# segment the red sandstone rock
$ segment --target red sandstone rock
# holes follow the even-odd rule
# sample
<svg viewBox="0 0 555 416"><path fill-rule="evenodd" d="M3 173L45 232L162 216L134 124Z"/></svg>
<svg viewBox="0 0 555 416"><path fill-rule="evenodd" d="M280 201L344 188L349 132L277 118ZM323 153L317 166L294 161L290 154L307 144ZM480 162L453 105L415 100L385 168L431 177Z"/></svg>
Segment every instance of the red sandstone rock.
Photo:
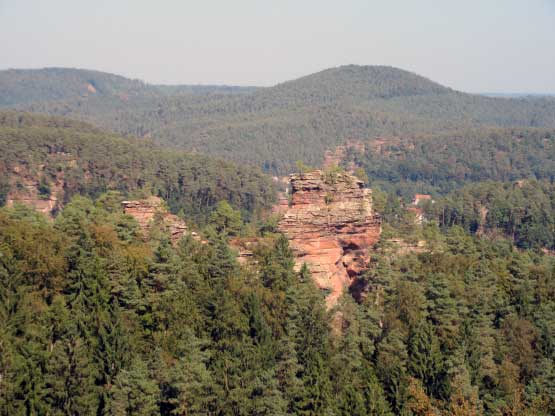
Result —
<svg viewBox="0 0 555 416"><path fill-rule="evenodd" d="M303 174L295 174L290 176L292 199L291 205L279 223L279 228L289 239L296 258L296 265L299 269L304 262L308 265L317 286L330 293L326 299L328 308L334 306L346 287L350 287L367 265L369 260L369 250L379 239L381 231L381 222L379 216L372 211L371 190L363 188L363 182L350 174L341 172L330 175L319 170Z"/></svg>
<svg viewBox="0 0 555 416"><path fill-rule="evenodd" d="M134 217L137 221L145 239L147 239L153 226L158 225L169 234L172 244L176 244L187 232L187 227L184 221L175 215L169 213L162 199L153 196L143 200L127 201L122 202L123 209L125 213ZM192 233L193 237L197 237L195 233Z"/></svg>
<svg viewBox="0 0 555 416"><path fill-rule="evenodd" d="M324 160L323 165L322 163L323 168L330 168L334 166L339 166L345 157L346 153L346 146L342 145L336 147L334 151L330 150L327 150L324 155Z"/></svg>
<svg viewBox="0 0 555 416"><path fill-rule="evenodd" d="M283 192L279 192L281 193L278 193L278 200L277 204L272 207L271 212L274 214L283 214L287 212L289 208L289 201L287 197L287 194Z"/></svg>
<svg viewBox="0 0 555 416"><path fill-rule="evenodd" d="M337 146L334 150L328 150L325 152L323 164L322 165L324 169L329 168L336 166L340 166L346 157L349 151L353 151L356 153L363 154L365 150L365 145L363 142L355 140L347 140L345 144ZM351 172L355 170L356 166L352 162L348 168Z"/></svg>
<svg viewBox="0 0 555 416"><path fill-rule="evenodd" d="M261 244L267 243L265 239L260 237L237 237L229 240L229 245L237 251L237 260L241 265L245 265L253 262L253 250Z"/></svg>
<svg viewBox="0 0 555 416"><path fill-rule="evenodd" d="M52 218L55 211L61 208L65 193L64 170L57 171L54 177L48 176L48 182L50 190L49 195L41 195L39 191L41 180L46 176L44 172L44 164L36 167L37 172L25 165L17 165L12 167L12 174L10 180L10 191L7 196L6 205L10 207L16 204L22 204L32 208ZM70 165L75 160L70 158L65 158L60 161Z"/></svg>

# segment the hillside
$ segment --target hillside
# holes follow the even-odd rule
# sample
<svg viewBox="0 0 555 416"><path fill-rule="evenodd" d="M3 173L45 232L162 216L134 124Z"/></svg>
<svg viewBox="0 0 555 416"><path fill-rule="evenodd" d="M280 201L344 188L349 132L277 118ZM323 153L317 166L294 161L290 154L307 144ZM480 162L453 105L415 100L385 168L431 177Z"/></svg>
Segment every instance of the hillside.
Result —
<svg viewBox="0 0 555 416"><path fill-rule="evenodd" d="M154 86L106 74L93 79L97 93L86 93L87 83L95 72L70 70L66 86L73 86L70 94L59 85L65 70L0 71L0 96L5 96L1 104L23 110L83 119L125 135L146 136L163 145L224 157L228 159L260 166L268 172L283 173L291 170L296 160L301 159L313 165L319 165L325 151L349 138L363 140L379 136L413 136L484 127L516 127L555 128L555 99L546 97L536 98L498 98L467 94L449 89L410 72L388 67L358 66L350 65L327 70L268 88L241 89L222 87ZM24 74L34 75L26 81Z"/></svg>
<svg viewBox="0 0 555 416"><path fill-rule="evenodd" d="M92 95L107 97L118 94L133 95L147 94L150 88L143 82L136 80L131 80L121 76L88 70L74 70L62 68L46 68L34 70L9 70L0 72L0 105L5 106L47 101L64 100Z"/></svg>
<svg viewBox="0 0 555 416"><path fill-rule="evenodd" d="M412 217L396 225L385 214L384 233L369 254L371 266L356 278L365 289L355 302L347 292L330 311L326 311L325 287L315 287L309 267L295 268L295 240L315 238L322 243L339 236L348 251L337 266L356 266L373 236L352 234L353 218L368 215L369 202L351 200L347 211L337 196L369 196L347 175L324 177L314 172L310 175L297 175L292 210L310 208L299 219L312 219L312 227L292 240L268 230L249 239L254 244L248 264L240 265L228 238L238 230L226 226L229 209L216 209L200 240L185 230L179 218L158 210L151 215L146 240L141 219L128 213L129 201L122 207L110 192L95 200L77 196L64 206L53 221L22 207L0 208L0 341L0 408L5 415L30 414L236 415L405 415L546 416L554 414L555 256L548 250L526 248L547 242L555 244L553 184L531 184L520 189L510 184L491 183L442 200L426 214L432 217L441 213L445 221L441 228L434 222L416 226ZM47 152L34 131L25 128L51 129L51 143L67 143L62 131L74 137L86 127L67 120L13 116L4 124L25 130L9 144L16 158L30 153L30 144L38 144L36 157L62 172L81 145ZM484 226L487 234L499 227L515 228L518 248L500 235L477 237L467 234L480 219L479 201L492 211ZM333 220L342 230L329 231L329 216L306 206L318 202L331 206ZM419 250L398 251L399 235L420 242ZM175 234L164 226L167 219L180 222L183 238L175 241ZM79 137L101 142L88 150L101 150L104 142L96 129ZM130 151L123 140L105 139L114 151ZM314 179L327 179L329 187L315 186ZM329 244L311 245L331 255ZM115 158L111 168L119 172L121 159ZM81 154L79 161L99 159ZM56 164L47 162L51 156L59 158ZM331 200L322 194L335 192ZM147 201L163 204L157 197Z"/></svg>
<svg viewBox="0 0 555 416"><path fill-rule="evenodd" d="M425 135L415 135L410 138L380 138L357 142L337 148L343 151L339 158L344 166L355 166L363 168L372 187L379 187L385 190L403 195L410 200L414 192L438 194L443 194L453 191L465 184L486 181L512 181L527 179L553 181L555 177L555 129L523 128L477 127L462 129L447 129L441 133Z"/></svg>
<svg viewBox="0 0 555 416"><path fill-rule="evenodd" d="M163 197L174 212L181 210L188 216L202 222L220 200L226 200L244 213L246 219L254 213L271 206L274 200L273 182L258 169L245 167L199 155L166 151L145 140L127 139L103 131L86 123L66 119L11 112L0 112L0 205L9 202L27 201L45 212L58 211L75 193L95 198L112 189L129 196L157 195Z"/></svg>
<svg viewBox="0 0 555 416"><path fill-rule="evenodd" d="M108 73L90 70L63 68L45 68L28 70L14 69L0 71L0 106L24 105L29 103L70 100L89 97L101 97L105 99L116 98L125 101L132 97L154 97L168 95L191 94L205 94L219 92L225 93L248 92L254 89L249 87L192 85L153 85L147 84L142 81Z"/></svg>
<svg viewBox="0 0 555 416"><path fill-rule="evenodd" d="M161 147L147 138L122 137L80 120L3 110L0 114L0 206L0 245L0 336L0 409L2 414L273 415L535 415L555 415L553 387L555 376L555 268L554 129L523 127L494 127L468 122L468 128L447 120L428 125L425 117L409 116L420 133L407 137L375 138L344 147L343 163L365 168L374 192L338 167L291 175L291 199L282 198L283 218L259 216L275 203L273 181L258 168ZM290 100L308 101L311 96L282 85L284 99L266 103L257 114L289 114L302 127L312 114L338 132L345 119L351 128L363 129L364 107L403 100L401 96L359 101L357 113L344 113L339 92L323 92L334 104L296 112L285 107ZM240 96L198 94L183 108L179 96L165 97L175 112L214 126L229 116L216 112L204 117L214 103L238 103L228 111L246 115L245 102L258 105L271 88ZM284 150L293 155L300 145L311 153L310 129L303 144L291 136L289 143L251 140L278 161ZM437 195L416 207L399 196L425 187ZM439 103L441 96L469 97L450 91L426 92L432 84L410 99ZM119 103L118 99L87 96L81 102L108 113L107 103ZM221 140L222 150L236 156L234 143ZM50 219L15 203L25 203L55 217ZM382 89L378 94L400 94L400 90ZM148 96L129 100L148 104ZM421 222L414 220L419 209L424 214ZM391 113L377 113L376 117L391 117ZM254 161L255 152L244 153Z"/></svg>
<svg viewBox="0 0 555 416"><path fill-rule="evenodd" d="M302 100L306 103L311 102L315 104L321 104L326 102L340 99L359 100L440 94L449 93L451 90L427 79L410 72L391 67L381 66L366 66L348 65L329 69L291 81L281 83L271 89L271 94L285 96L291 100Z"/></svg>

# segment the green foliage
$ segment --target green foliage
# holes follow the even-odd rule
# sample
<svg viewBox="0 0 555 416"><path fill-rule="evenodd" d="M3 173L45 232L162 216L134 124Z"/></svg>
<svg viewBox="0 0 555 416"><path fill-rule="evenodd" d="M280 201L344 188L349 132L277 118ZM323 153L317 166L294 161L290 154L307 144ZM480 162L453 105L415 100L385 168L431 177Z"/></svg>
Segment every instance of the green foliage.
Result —
<svg viewBox="0 0 555 416"><path fill-rule="evenodd" d="M241 214L238 210L234 210L232 206L226 201L220 201L216 206L215 210L211 213L208 222L219 233L228 236L237 236L241 231L243 224L241 218Z"/></svg>
<svg viewBox="0 0 555 416"><path fill-rule="evenodd" d="M519 248L555 248L555 198L555 188L552 182L528 180L518 183L483 182L466 186L439 199L433 204L425 208L426 213L429 218L435 218L441 226L446 227L457 225L471 233L488 234L502 233L511 238Z"/></svg>
<svg viewBox="0 0 555 416"><path fill-rule="evenodd" d="M296 160L301 159L314 166L320 164L325 151L343 143L345 139L365 140L372 137L412 137L416 135L437 135L450 130L453 141L470 139L474 134L468 130L489 127L555 128L553 114L555 103L552 98L493 98L457 92L412 73L389 67L348 65L323 71L268 88L169 86L161 87L98 72L55 68L42 70L9 70L0 72L0 106L13 106L22 110L83 119L125 135L155 138L159 143L188 150L192 150L262 167L265 171L283 174L293 170ZM432 156L439 148L433 147L428 152ZM512 134L508 128L502 134L508 137ZM404 166L411 169L411 161L407 160ZM371 169L366 168L372 181ZM97 91L91 93L89 85Z"/></svg>
<svg viewBox="0 0 555 416"><path fill-rule="evenodd" d="M325 169L324 170L323 175L323 179L326 184L331 185L335 184L337 181L339 175L344 172L343 168L339 166L332 166Z"/></svg>
<svg viewBox="0 0 555 416"><path fill-rule="evenodd" d="M360 167L359 167L355 169L354 174L357 178L361 180L365 185L368 185L370 180L364 169Z"/></svg>
<svg viewBox="0 0 555 416"><path fill-rule="evenodd" d="M325 150L348 137L365 139L378 135L404 137L378 146L371 140L365 154L348 151L348 159L360 164L374 189L373 204L384 220L383 234L360 285L368 287L355 302L347 293L335 310L327 311L322 291L314 286L306 263L297 273L286 236L276 234L277 218L259 220L275 200L271 181L258 170L201 156L160 149L147 140L116 137L80 121L10 112L0 112L0 206L5 203L9 190L24 191L22 175L37 179L39 195L47 199L57 178L65 180L63 208L53 222L22 206L0 210L0 414L278 415L507 414L549 415L555 413L555 262L545 249L555 249L554 179L552 99L499 100L457 93L412 74L388 68L351 66L330 70L271 88L242 90L213 87L160 87L84 70L8 71L0 73L1 104L88 119L117 131L142 137L153 134L161 142L262 166L266 171L287 172L298 158L318 165ZM165 198L170 208L205 230L202 243L188 236L174 246L162 231L146 242L140 238L136 221L120 212L120 200L154 194ZM258 231L262 234L249 265L239 266L227 238ZM426 223L417 226L403 203L417 191L434 194L435 203L423 205ZM392 236L410 242L426 239L426 248L397 254ZM327 170L325 180L333 185L341 169ZM300 162L297 170L303 173L311 168Z"/></svg>
<svg viewBox="0 0 555 416"><path fill-rule="evenodd" d="M206 244L185 237L176 247L163 235L144 243L116 207L119 196L109 192L95 201L75 195L52 224L26 208L0 209L0 317L5 324L0 329L0 404L3 414L48 414L333 415L363 414L388 416L428 410L445 414L474 414L495 415L510 410L519 414L550 414L553 410L553 376L555 320L555 263L551 257L530 251L515 251L508 240L490 240L471 236L460 226L447 227L444 231L429 223L422 233L434 241L434 251L392 257L385 244L376 253L366 277L372 288L357 304L347 293L338 306L340 317L326 310L322 293L314 286L307 266L295 273L293 256L286 236L270 234L254 249L252 265L239 267L223 233L208 227ZM451 413L471 409L477 413Z"/></svg>
<svg viewBox="0 0 555 416"><path fill-rule="evenodd" d="M42 178L41 179L39 183L38 190L39 198L44 199L48 199L51 195L51 189L49 185L45 180L46 179Z"/></svg>
<svg viewBox="0 0 555 416"><path fill-rule="evenodd" d="M307 172L313 170L313 168L305 163L304 161L300 160L296 160L295 164L296 168L296 170L301 176Z"/></svg>
<svg viewBox="0 0 555 416"><path fill-rule="evenodd" d="M68 100L76 99L84 101L88 98L98 97L104 99L117 98L123 102L141 97L147 98L162 97L169 95L191 95L221 93L231 94L248 92L255 89L251 87L219 86L189 85L172 86L164 85L149 85L139 80L127 79L121 76L105 73L98 71L64 68L45 68L36 70L27 70L11 69L0 72L0 89L2 93L0 100L0 106L32 103L34 102Z"/></svg>
<svg viewBox="0 0 555 416"><path fill-rule="evenodd" d="M243 167L201 156L172 151L163 150L146 141L126 139L100 131L87 124L71 120L0 111L0 202L5 201L9 185L15 188L15 182L20 178L13 170L23 169L21 175L27 175L39 181L39 196L45 198L50 196L50 187L48 177L63 174L65 203L76 193L95 198L107 191L117 191L130 197L141 197L151 194L160 196L166 200L171 210L175 212L183 210L186 215L202 222L206 221L210 213L220 201L226 201L247 219L256 212L270 207L276 196L271 180L258 169ZM112 195L111 210L115 209ZM41 169L43 174L36 173L36 169Z"/></svg>
<svg viewBox="0 0 555 416"><path fill-rule="evenodd" d="M549 129L527 128L503 128L483 127L479 128L467 126L453 129L446 129L428 134L411 134L402 139L387 141L383 144L376 143L379 139L369 141L364 154L354 151L348 153L346 163L353 162L364 169L373 188L378 186L383 190L403 196L409 202L416 192L428 194L443 194L454 192L463 186L471 183L487 181L507 182L528 179L551 181L555 178L555 132Z"/></svg>

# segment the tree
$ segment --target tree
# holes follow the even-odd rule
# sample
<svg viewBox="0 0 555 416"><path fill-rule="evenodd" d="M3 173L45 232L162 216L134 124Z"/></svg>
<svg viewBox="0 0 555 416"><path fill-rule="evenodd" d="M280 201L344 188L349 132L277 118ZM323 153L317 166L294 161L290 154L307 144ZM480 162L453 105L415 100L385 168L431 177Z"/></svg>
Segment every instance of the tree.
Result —
<svg viewBox="0 0 555 416"><path fill-rule="evenodd" d="M107 414L118 416L129 416L133 415L148 416L154 416L159 414L159 410L157 401L160 393L157 386L151 379L148 373L146 366L142 360L135 360L131 365L129 370L125 369L119 372L109 393L109 397L107 407Z"/></svg>
<svg viewBox="0 0 555 416"><path fill-rule="evenodd" d="M435 333L434 326L427 321L424 320L412 329L409 337L408 346L408 369L412 375L420 380L428 394L439 397L446 391L444 376L445 378L443 358L440 349L439 341Z"/></svg>
<svg viewBox="0 0 555 416"><path fill-rule="evenodd" d="M438 412L432 404L430 399L425 392L420 381L411 377L408 383L406 403L403 410L411 415L418 416L435 416Z"/></svg>
<svg viewBox="0 0 555 416"><path fill-rule="evenodd" d="M209 224L211 224L217 232L226 236L235 236L239 234L243 225L240 211L236 210L226 201L220 201L216 206L215 210L212 213L209 218Z"/></svg>

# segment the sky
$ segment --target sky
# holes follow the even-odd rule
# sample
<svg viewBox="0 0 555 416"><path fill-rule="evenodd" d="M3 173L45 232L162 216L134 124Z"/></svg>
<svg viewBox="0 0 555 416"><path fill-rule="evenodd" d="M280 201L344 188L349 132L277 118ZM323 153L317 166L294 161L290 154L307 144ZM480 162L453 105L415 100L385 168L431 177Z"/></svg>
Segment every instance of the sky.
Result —
<svg viewBox="0 0 555 416"><path fill-rule="evenodd" d="M70 67L101 70L154 83L177 84L221 84L269 86L328 68L348 64L393 66L412 71L452 88L469 92L498 92L555 93L555 0L211 0L0 0L0 69L15 68Z"/></svg>

